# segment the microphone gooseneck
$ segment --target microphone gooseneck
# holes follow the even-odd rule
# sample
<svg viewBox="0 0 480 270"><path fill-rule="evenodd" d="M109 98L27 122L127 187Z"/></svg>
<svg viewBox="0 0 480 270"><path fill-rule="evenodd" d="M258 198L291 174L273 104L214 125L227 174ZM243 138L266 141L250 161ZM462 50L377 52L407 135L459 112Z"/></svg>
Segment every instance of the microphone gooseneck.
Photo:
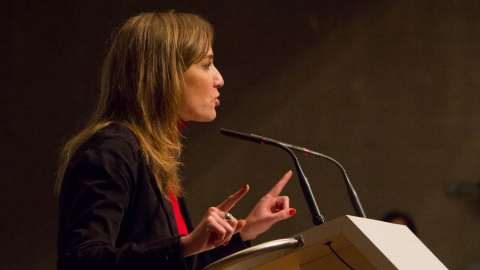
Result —
<svg viewBox="0 0 480 270"><path fill-rule="evenodd" d="M345 182L351 203L354 209L357 216L361 217L366 218L366 216L362 206L355 190L350 180L349 179L345 169L339 162L332 158L326 155L304 148L292 145L285 144L286 147L309 154L312 154L332 162L340 169Z"/></svg>
<svg viewBox="0 0 480 270"><path fill-rule="evenodd" d="M312 216L312 221L315 226L325 223L325 218L320 212L317 205L312 192L308 181L301 167L297 158L292 150L278 142L277 141L265 138L259 138L259 136L253 136L246 134L221 128L221 134L236 138L250 141L259 143L263 143L273 145L281 148L289 153L293 160L298 174L300 185L302 189L304 196Z"/></svg>
<svg viewBox="0 0 480 270"><path fill-rule="evenodd" d="M366 218L366 216L362 206L354 188L349 179L346 171L340 163L334 159L326 155L317 152L311 151L309 149L277 141L254 134L246 134L221 128L221 133L225 135L237 138L254 142L264 143L277 146L287 151L293 157L296 166L302 188L303 191L311 212L314 219L314 225L315 223L315 219L314 212L308 201L313 199L313 204L317 211L319 216L322 216L319 212L308 182L299 164L298 160L291 150L291 149L305 153L314 155L332 162L340 169L345 182L351 203L357 216ZM306 192L311 194L311 196L305 195ZM302 184L305 180L306 184ZM322 219L324 223L323 215Z"/></svg>

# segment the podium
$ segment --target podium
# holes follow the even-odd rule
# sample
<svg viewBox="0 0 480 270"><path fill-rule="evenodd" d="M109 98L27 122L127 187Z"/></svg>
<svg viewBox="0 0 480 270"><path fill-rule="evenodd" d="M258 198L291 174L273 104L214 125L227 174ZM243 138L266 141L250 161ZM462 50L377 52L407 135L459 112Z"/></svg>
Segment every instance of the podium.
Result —
<svg viewBox="0 0 480 270"><path fill-rule="evenodd" d="M291 238L275 240L251 247L230 255L207 266L204 270L226 269L230 270L251 269L261 270L272 269L305 270L341 270L345 269L368 270L372 269L385 270L395 269L416 270L427 270L447 269L438 259L406 226L388 223L380 221L352 216L345 215L316 227L311 228Z"/></svg>

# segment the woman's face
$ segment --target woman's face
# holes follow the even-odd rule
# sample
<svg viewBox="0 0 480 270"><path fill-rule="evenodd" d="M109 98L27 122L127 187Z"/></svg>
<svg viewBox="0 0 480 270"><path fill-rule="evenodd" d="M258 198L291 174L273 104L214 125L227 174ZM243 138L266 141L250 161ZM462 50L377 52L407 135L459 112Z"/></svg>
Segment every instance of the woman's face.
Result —
<svg viewBox="0 0 480 270"><path fill-rule="evenodd" d="M214 120L216 116L215 106L216 107L220 105L219 97L220 95L218 89L224 85L223 79L220 73L213 64L213 50L210 48L205 58L200 61L200 62L192 64L184 74L185 81L186 103L180 114L181 119L184 121L209 122Z"/></svg>

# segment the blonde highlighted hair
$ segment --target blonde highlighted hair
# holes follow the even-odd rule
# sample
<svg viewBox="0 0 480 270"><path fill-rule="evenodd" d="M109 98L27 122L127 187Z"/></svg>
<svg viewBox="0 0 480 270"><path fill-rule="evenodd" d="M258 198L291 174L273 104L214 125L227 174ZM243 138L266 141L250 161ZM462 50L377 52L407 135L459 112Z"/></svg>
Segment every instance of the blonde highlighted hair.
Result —
<svg viewBox="0 0 480 270"><path fill-rule="evenodd" d="M168 189L175 195L180 195L181 187L178 174L179 158L181 149L180 134L176 126L180 120L180 111L185 104L184 73L193 64L198 62L204 58L213 42L213 29L210 23L197 15L173 12L165 13L142 13L128 20L115 34L102 67L101 76L101 91L97 108L88 126L65 145L62 151L62 163L60 167L56 187L59 192L66 167L71 157L81 144L100 129L113 122L119 122L128 127L137 136L142 151L161 192L166 195Z"/></svg>

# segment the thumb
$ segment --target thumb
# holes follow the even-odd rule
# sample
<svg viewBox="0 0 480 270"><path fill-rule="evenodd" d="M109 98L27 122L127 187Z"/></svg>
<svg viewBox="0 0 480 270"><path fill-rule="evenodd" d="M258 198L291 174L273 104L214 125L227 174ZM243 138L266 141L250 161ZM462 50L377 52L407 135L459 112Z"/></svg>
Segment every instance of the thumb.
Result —
<svg viewBox="0 0 480 270"><path fill-rule="evenodd" d="M239 220L238 220L236 228L234 233L236 233L242 230L245 226L247 222L245 221L247 220L241 219Z"/></svg>

